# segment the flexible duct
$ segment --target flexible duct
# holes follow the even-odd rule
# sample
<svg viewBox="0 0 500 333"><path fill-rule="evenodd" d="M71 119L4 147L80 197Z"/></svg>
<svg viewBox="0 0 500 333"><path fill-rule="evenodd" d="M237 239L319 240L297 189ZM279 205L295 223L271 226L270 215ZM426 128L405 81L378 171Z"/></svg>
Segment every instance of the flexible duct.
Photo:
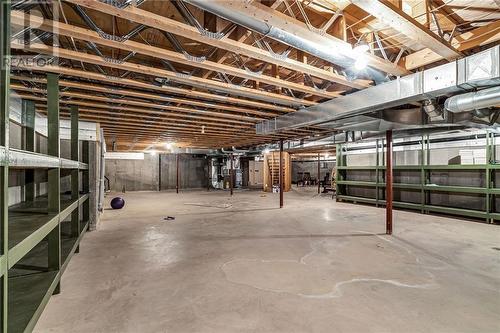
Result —
<svg viewBox="0 0 500 333"><path fill-rule="evenodd" d="M500 104L500 85L495 87L486 89L480 91L474 92L458 95L448 98L445 102L445 108L449 111L455 113L464 112L487 108L495 106Z"/></svg>

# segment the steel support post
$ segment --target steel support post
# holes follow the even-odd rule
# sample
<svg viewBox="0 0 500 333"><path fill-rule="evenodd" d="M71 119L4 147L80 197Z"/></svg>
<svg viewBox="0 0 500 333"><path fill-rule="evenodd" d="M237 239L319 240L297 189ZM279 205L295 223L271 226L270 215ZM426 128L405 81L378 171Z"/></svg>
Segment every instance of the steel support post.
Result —
<svg viewBox="0 0 500 333"><path fill-rule="evenodd" d="M58 75L50 73L47 76L47 101L48 123L48 137L47 141L48 147L48 155L54 156L59 158L60 154L59 118L59 92ZM48 210L49 214L60 214L60 168L50 168L48 171ZM49 270L60 270L61 262L60 224L60 220L56 227L48 234L48 262ZM60 293L60 282L56 288L54 294Z"/></svg>
<svg viewBox="0 0 500 333"><path fill-rule="evenodd" d="M179 171L180 173L179 168L179 154L176 154L176 193L179 193Z"/></svg>
<svg viewBox="0 0 500 333"><path fill-rule="evenodd" d="M22 99L22 114L23 136L23 148L27 151L35 152L35 102L31 100ZM24 177L25 179L25 184L24 188L25 196L25 201L29 201L33 202L35 199L35 181L34 177L35 169L26 169Z"/></svg>
<svg viewBox="0 0 500 333"><path fill-rule="evenodd" d="M284 168L283 161L283 139L280 139L280 143L279 162L279 193L280 207L281 209L284 205L284 193L283 195L284 189L284 173L283 166Z"/></svg>
<svg viewBox="0 0 500 333"><path fill-rule="evenodd" d="M234 184L233 185L234 179L233 180L234 176L233 161L233 154L230 154L230 169L229 173L230 183L230 193L231 197L233 194L233 190Z"/></svg>
<svg viewBox="0 0 500 333"><path fill-rule="evenodd" d="M5 147L5 150L8 154L9 144L9 109L10 87L10 45L11 41L10 26L10 15L11 5L10 1L0 1L0 97L0 145ZM0 232L0 240L1 244L0 249L0 254L3 258L0 268L1 272L2 290L1 294L2 298L1 302L2 308L1 313L2 331L7 333L8 301L8 289L7 264L8 242L8 165L6 162L0 169L0 221L1 225Z"/></svg>
<svg viewBox="0 0 500 333"><path fill-rule="evenodd" d="M71 159L75 161L79 161L79 114L78 106L74 105L71 108ZM71 197L72 201L77 201L79 198L79 168L71 170ZM71 212L71 237L78 237L80 233L80 227L79 208L76 209ZM79 251L79 245L76 250L77 254Z"/></svg>
<svg viewBox="0 0 500 333"><path fill-rule="evenodd" d="M320 155L318 152L317 160L318 158L317 173L317 180L318 184L317 184L318 186L317 191L319 195L320 193Z"/></svg>
<svg viewBox="0 0 500 333"><path fill-rule="evenodd" d="M393 153L392 130L388 130L386 133L386 186L386 234L391 235L392 233L393 211L393 172L392 165Z"/></svg>

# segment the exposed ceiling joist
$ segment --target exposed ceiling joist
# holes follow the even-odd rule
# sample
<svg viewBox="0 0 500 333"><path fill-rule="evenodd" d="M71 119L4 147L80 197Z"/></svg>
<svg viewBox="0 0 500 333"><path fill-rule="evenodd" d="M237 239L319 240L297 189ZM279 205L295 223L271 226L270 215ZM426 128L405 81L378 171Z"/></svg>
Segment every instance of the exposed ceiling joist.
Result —
<svg viewBox="0 0 500 333"><path fill-rule="evenodd" d="M282 112L293 112L294 109L278 105L230 97L182 88L167 86L159 86L135 80L108 76L103 74L64 67L51 65L47 65L43 67L34 66L27 63L16 63L15 66L20 69L24 69L32 71L56 73L62 75L74 77L82 79L89 79L98 81L112 85L123 85L152 91L156 91L160 93L173 93L189 97L192 99L179 101L179 103L231 111L240 111L243 109L234 106L197 101L193 98L195 97L207 100L214 100L220 102L232 103L238 105L260 109L265 109ZM261 115L268 115L267 111L261 111L245 108L246 113Z"/></svg>
<svg viewBox="0 0 500 333"><path fill-rule="evenodd" d="M122 42L101 38L97 32L90 30L67 24L44 19L34 15L25 15L25 13L18 11L12 11L11 22L16 25L21 26L25 26L27 21L32 28L50 32L55 32L60 36L65 36L86 41L95 43L109 47L136 53L182 64L190 66L228 74L245 79L257 80L264 83L326 98L332 98L338 96L338 93L322 91L309 86L288 81L258 73L218 63L205 59L206 60L197 61L190 59L184 54L157 47L152 46L130 40ZM366 84L359 87L365 87L369 86L368 81Z"/></svg>
<svg viewBox="0 0 500 333"><path fill-rule="evenodd" d="M466 51L472 48L500 41L500 21L495 21L491 23L477 28L457 36L453 39L451 43L455 48L461 52ZM444 57L430 49L426 48L406 56L402 61L407 69L411 70L445 59Z"/></svg>
<svg viewBox="0 0 500 333"><path fill-rule="evenodd" d="M460 52L443 39L439 37L409 15L407 14L388 0L373 1L359 0L350 0L353 4L375 17L382 22L402 33L404 35L420 44L425 46L443 57L450 60L454 59L460 55Z"/></svg>
<svg viewBox="0 0 500 333"><path fill-rule="evenodd" d="M293 59L276 57L269 52L253 46L227 38L217 39L211 38L201 34L196 28L154 13L150 12L131 6L121 9L115 7L96 0L66 0L69 2L107 14L116 16L137 23L152 27L162 31L166 31L177 35L238 54L287 68L291 70L309 74L322 79L352 87L359 87L359 83L349 80L345 77L317 67L299 62Z"/></svg>

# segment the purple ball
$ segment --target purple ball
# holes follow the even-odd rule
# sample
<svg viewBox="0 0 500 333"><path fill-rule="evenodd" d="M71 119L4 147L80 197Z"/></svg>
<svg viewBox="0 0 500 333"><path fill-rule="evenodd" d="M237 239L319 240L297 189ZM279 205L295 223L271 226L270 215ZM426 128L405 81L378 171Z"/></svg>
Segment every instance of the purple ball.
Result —
<svg viewBox="0 0 500 333"><path fill-rule="evenodd" d="M116 197L111 200L111 207L114 209L119 209L123 208L125 204L125 200L123 198L119 197Z"/></svg>

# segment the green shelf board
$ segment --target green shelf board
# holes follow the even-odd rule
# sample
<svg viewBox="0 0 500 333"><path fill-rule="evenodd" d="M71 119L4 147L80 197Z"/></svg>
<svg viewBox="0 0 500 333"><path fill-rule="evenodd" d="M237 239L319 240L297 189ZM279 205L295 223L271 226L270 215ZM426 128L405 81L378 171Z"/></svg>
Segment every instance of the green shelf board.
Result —
<svg viewBox="0 0 500 333"><path fill-rule="evenodd" d="M480 218L488 218L488 213L484 211L471 210L459 208L441 206L427 205L422 205L419 203L414 203L394 201L392 206L399 208L404 208L408 209L432 211L432 212L471 217ZM385 200L377 200L373 198L369 198L352 196L342 195L338 195L337 198L347 201L374 204L385 205L386 204ZM494 213L490 214L493 218L500 218L500 213Z"/></svg>
<svg viewBox="0 0 500 333"><path fill-rule="evenodd" d="M362 181L352 181L346 180L340 181L335 182L340 185L360 186L369 187L374 187L378 185L374 182Z"/></svg>
<svg viewBox="0 0 500 333"><path fill-rule="evenodd" d="M67 195L61 195L61 210L59 214L48 214L43 212L44 207L47 205L45 197L38 198L34 203L22 203L14 206L9 211L9 230L8 234L9 240L8 267L10 268L29 252L35 246L40 242L56 227L59 222L65 219L80 205L88 199L89 194L82 194L78 200L73 200ZM23 212L22 208L27 209Z"/></svg>
<svg viewBox="0 0 500 333"><path fill-rule="evenodd" d="M432 185L425 185L424 188L425 190L432 191L447 192L464 193L485 194L489 192L490 191L486 188L477 187L455 186L454 186Z"/></svg>
<svg viewBox="0 0 500 333"><path fill-rule="evenodd" d="M12 333L31 332L40 316L47 303L54 291L59 281L59 272L55 271L50 271L14 277L8 279L8 332Z"/></svg>

